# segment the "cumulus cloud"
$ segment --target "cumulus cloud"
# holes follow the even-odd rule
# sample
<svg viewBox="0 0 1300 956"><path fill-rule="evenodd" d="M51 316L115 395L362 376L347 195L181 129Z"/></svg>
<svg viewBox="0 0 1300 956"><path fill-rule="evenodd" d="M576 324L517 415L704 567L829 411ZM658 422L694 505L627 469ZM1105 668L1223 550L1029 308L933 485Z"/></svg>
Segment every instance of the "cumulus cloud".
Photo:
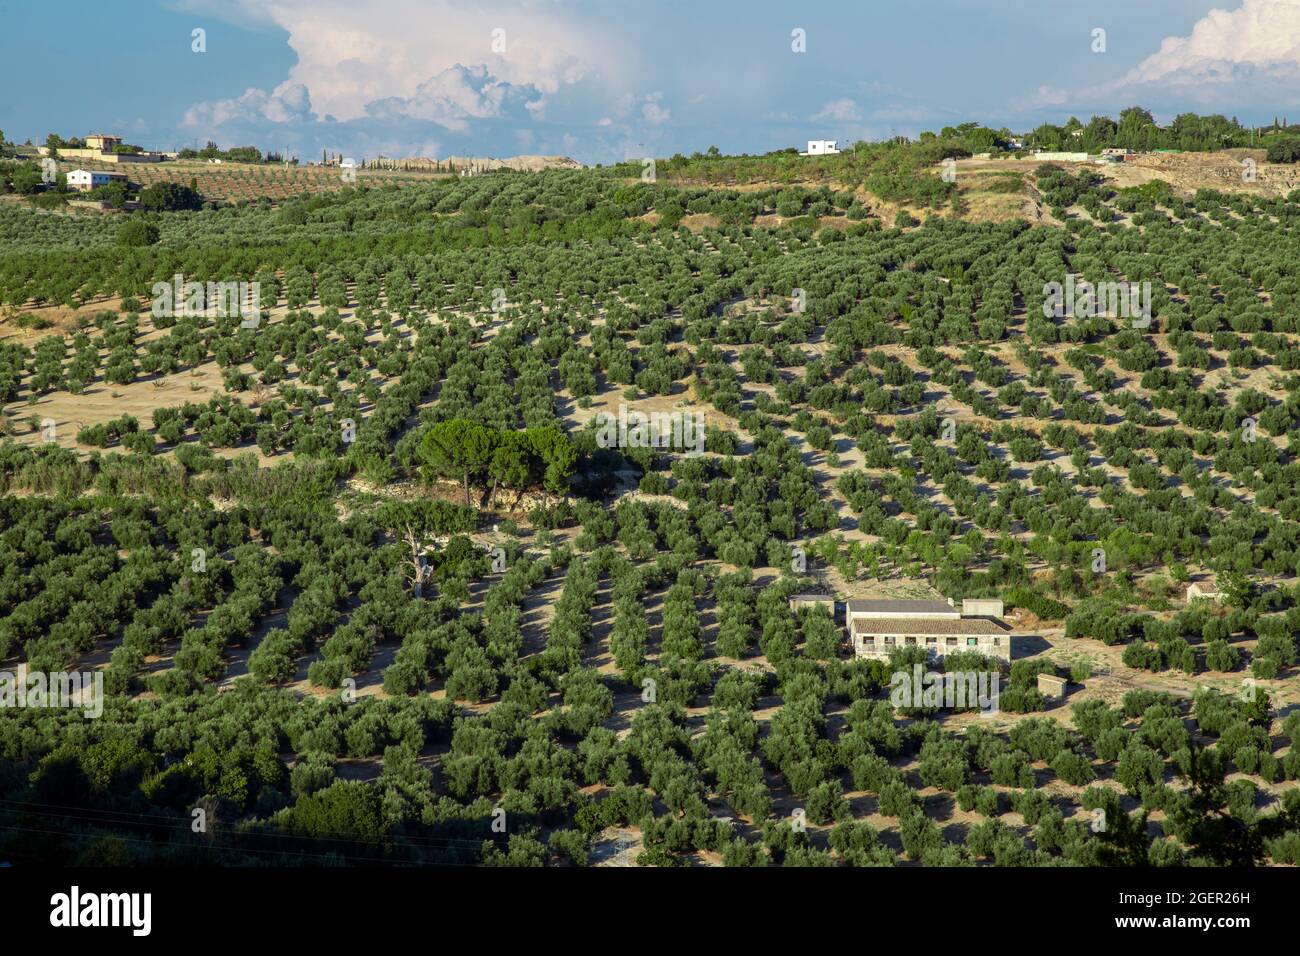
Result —
<svg viewBox="0 0 1300 956"><path fill-rule="evenodd" d="M532 2L494 5L495 9L444 0L238 0L232 7L230 0L190 0L186 7L222 16L235 15L277 26L288 34L288 44L299 57L288 79L308 88L318 111L345 121L366 115L369 103L391 97L417 99L428 80L462 64L481 65L506 84L531 87L546 96L596 73L609 80L622 73L621 63L608 52L615 46L593 25L569 14L564 5Z"/></svg>
<svg viewBox="0 0 1300 956"><path fill-rule="evenodd" d="M216 129L232 122L264 121L268 123L290 123L313 119L310 96L304 84L284 81L270 93L252 87L239 97L197 104L188 110L182 122L183 129L206 130Z"/></svg>
<svg viewBox="0 0 1300 956"><path fill-rule="evenodd" d="M484 66L466 67L458 64L422 82L411 97L390 97L373 101L366 106L366 116L384 119L404 117L432 122L452 130L462 131L468 129L470 120L512 116L522 119L528 115L527 111L541 101L542 93L533 86L516 86L493 76Z"/></svg>
<svg viewBox="0 0 1300 956"><path fill-rule="evenodd" d="M1196 23L1189 36L1165 38L1157 52L1149 56L1123 79L1125 84L1227 82L1262 71L1280 71L1292 77L1300 70L1300 0L1245 0L1240 8L1230 11L1214 9Z"/></svg>
<svg viewBox="0 0 1300 956"><path fill-rule="evenodd" d="M297 59L284 82L270 92L251 88L239 96L196 104L187 111L181 130L193 136L249 142L264 134L273 141L369 153L381 142L387 155L409 155L430 143L474 153L515 149L523 145L558 148L574 125L592 126L592 116L605 117L600 127L646 141L648 131L666 128L674 118L663 93L636 90L639 52L612 37L620 22L580 17L573 4L544 0L505 0L476 4L442 0L171 0L172 5L195 13L283 30Z"/></svg>
<svg viewBox="0 0 1300 956"><path fill-rule="evenodd" d="M1067 90L1044 85L1010 104L1018 115L1037 121L1045 109L1113 113L1120 106L1136 103L1173 114L1186 111L1265 114L1300 102L1300 0L1239 0L1235 9L1213 9L1195 23L1188 34L1165 37L1158 48L1117 78Z"/></svg>

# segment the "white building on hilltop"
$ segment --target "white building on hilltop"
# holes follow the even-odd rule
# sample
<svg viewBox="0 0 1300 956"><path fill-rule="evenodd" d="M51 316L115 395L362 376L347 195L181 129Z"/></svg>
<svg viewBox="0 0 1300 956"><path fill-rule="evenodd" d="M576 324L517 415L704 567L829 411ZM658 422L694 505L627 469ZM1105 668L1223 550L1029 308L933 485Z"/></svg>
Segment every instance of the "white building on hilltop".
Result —
<svg viewBox="0 0 1300 956"><path fill-rule="evenodd" d="M833 140L816 140L807 142L807 150L799 153L802 156L810 156L838 154L840 151L837 146L837 141Z"/></svg>

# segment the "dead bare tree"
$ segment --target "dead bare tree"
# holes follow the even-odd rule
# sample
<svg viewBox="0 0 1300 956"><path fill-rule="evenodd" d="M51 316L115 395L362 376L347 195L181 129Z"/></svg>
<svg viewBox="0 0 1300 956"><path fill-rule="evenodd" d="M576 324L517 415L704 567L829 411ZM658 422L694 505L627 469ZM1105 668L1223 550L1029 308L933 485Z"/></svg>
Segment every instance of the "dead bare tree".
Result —
<svg viewBox="0 0 1300 956"><path fill-rule="evenodd" d="M402 528L402 539L410 550L411 558L404 564L409 570L409 575L412 586L412 592L414 596L421 597L428 569L425 559L426 548L420 536L412 525L408 524Z"/></svg>

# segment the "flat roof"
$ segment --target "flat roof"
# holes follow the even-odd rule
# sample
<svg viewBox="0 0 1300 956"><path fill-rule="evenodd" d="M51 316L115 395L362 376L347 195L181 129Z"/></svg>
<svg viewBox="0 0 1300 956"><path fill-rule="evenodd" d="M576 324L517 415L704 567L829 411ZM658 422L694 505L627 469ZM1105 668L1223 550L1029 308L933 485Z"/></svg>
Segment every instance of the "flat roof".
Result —
<svg viewBox="0 0 1300 956"><path fill-rule="evenodd" d="M850 614L895 614L899 613L939 615L950 616L960 614L956 608L944 601L930 600L880 599L856 599L847 602L847 609Z"/></svg>
<svg viewBox="0 0 1300 956"><path fill-rule="evenodd" d="M936 618L858 618L853 621L853 630L855 634L867 633L879 636L914 635L941 635L1000 636L1008 633L1010 629L995 621L981 618L940 619Z"/></svg>

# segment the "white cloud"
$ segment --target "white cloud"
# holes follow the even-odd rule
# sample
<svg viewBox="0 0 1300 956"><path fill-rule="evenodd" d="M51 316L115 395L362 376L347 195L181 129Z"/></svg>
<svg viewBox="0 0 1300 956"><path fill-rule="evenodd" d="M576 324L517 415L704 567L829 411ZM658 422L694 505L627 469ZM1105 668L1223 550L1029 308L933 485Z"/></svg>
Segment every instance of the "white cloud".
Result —
<svg viewBox="0 0 1300 956"><path fill-rule="evenodd" d="M272 123L287 123L312 119L312 105L306 86L286 80L269 93L252 87L239 97L197 104L188 110L182 123L183 128L194 130L212 130L232 122L262 121Z"/></svg>
<svg viewBox="0 0 1300 956"><path fill-rule="evenodd" d="M274 91L249 89L239 96L195 104L185 113L182 133L227 142L260 142L264 137L309 151L312 143L365 156L380 148L388 155L411 155L433 142L445 148L482 153L513 149L524 143L556 149L563 131L583 126L649 142L674 121L664 92L645 93L636 87L643 74L640 49L616 36L625 27L619 19L582 17L577 4L560 0L490 0L469 4L456 0L164 0L173 7L234 22L244 27L283 30L298 60ZM492 42L504 31L504 49ZM595 128L591 117L605 117Z"/></svg>
<svg viewBox="0 0 1300 956"><path fill-rule="evenodd" d="M389 97L368 103L365 111L369 117L384 118L402 117L433 122L452 130L461 131L468 129L470 120L499 118L512 112L520 119L519 108L527 110L539 101L541 94L533 87L518 87L502 81L489 73L485 66L467 67L457 65L422 82L411 97Z"/></svg>
<svg viewBox="0 0 1300 956"><path fill-rule="evenodd" d="M572 15L561 4L532 2L496 4L497 9L442 0L236 0L232 14L283 28L298 59L288 78L306 87L317 110L345 122L365 115L371 102L396 96L417 101L426 82L462 64L482 65L504 83L533 87L547 96L596 73L608 81L623 73L620 61L609 52L617 47L596 28ZM186 8L228 17L232 15L230 0L190 0ZM493 49L494 30L504 30L505 52Z"/></svg>
<svg viewBox="0 0 1300 956"><path fill-rule="evenodd" d="M645 98L641 110L642 118L651 126L663 125L671 120L671 111L662 105L662 92L655 92Z"/></svg>
<svg viewBox="0 0 1300 956"><path fill-rule="evenodd" d="M1194 24L1187 36L1167 36L1156 51L1118 78L1068 90L1044 85L1010 105L1020 114L1036 122L1042 119L1043 110L1112 113L1121 106L1137 103L1171 115L1185 111L1270 114L1278 108L1300 103L1300 0L1236 0L1240 5L1231 10L1213 9Z"/></svg>
<svg viewBox="0 0 1300 956"><path fill-rule="evenodd" d="M1124 78L1123 84L1228 82L1259 70L1295 73L1300 67L1300 0L1245 0L1240 8L1230 11L1214 9L1196 23L1188 37L1167 37L1157 52L1148 57Z"/></svg>
<svg viewBox="0 0 1300 956"><path fill-rule="evenodd" d="M844 122L861 120L861 114L855 101L847 97L842 97L826 103L820 111L813 115L812 119L822 121L839 121Z"/></svg>

